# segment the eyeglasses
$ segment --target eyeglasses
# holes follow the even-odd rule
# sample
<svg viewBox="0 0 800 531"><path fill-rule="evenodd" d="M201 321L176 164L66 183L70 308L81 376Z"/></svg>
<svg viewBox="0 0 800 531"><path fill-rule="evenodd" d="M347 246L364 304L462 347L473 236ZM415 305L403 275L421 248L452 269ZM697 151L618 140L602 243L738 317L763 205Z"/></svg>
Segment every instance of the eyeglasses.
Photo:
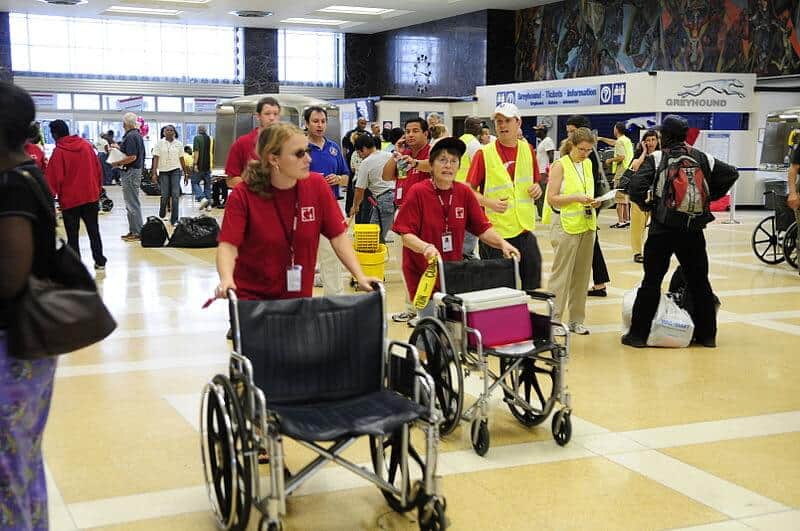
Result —
<svg viewBox="0 0 800 531"><path fill-rule="evenodd" d="M438 158L434 160L438 165L445 166L458 166L460 162L460 160L458 159L442 158Z"/></svg>
<svg viewBox="0 0 800 531"><path fill-rule="evenodd" d="M306 148L294 152L293 154L296 158L301 159L305 157L306 155L310 155L311 151L311 149L310 148Z"/></svg>

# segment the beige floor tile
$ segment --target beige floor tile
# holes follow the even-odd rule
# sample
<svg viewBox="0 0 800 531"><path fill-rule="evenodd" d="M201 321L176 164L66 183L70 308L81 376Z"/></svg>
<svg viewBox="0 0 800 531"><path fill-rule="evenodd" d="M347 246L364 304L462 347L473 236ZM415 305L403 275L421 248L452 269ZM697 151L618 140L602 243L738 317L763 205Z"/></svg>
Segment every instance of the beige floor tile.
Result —
<svg viewBox="0 0 800 531"><path fill-rule="evenodd" d="M91 528L91 531L187 531L210 530L216 529L214 518L210 510L206 512L192 513L183 514L176 516L132 522L116 525ZM256 529L257 521L252 525L252 529Z"/></svg>
<svg viewBox="0 0 800 531"><path fill-rule="evenodd" d="M661 450L678 459L765 496L795 508L800 506L800 433L785 434L750 438Z"/></svg>

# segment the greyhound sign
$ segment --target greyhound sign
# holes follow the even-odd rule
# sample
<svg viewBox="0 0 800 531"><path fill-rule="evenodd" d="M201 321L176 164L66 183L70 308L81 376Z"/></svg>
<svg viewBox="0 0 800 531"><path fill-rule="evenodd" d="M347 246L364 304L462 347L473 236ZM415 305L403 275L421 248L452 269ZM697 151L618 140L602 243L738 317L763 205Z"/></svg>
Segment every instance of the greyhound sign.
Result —
<svg viewBox="0 0 800 531"><path fill-rule="evenodd" d="M673 72L657 72L657 89L658 99L663 111L692 112L747 112L752 111L755 74L728 74Z"/></svg>

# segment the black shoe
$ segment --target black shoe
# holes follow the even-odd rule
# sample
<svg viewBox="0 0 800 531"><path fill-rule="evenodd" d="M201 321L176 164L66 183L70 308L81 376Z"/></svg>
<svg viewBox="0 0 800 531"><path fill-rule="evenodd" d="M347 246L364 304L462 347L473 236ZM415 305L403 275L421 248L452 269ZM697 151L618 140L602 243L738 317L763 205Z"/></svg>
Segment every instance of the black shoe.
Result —
<svg viewBox="0 0 800 531"><path fill-rule="evenodd" d="M637 254L639 253L635 254L633 258L634 262L638 263L642 263L644 262L644 258L642 254Z"/></svg>
<svg viewBox="0 0 800 531"><path fill-rule="evenodd" d="M230 341L232 341L233 337L232 330L233 329L229 328L226 334L226 339Z"/></svg>
<svg viewBox="0 0 800 531"><path fill-rule="evenodd" d="M703 340L697 338L693 338L692 343L695 344L701 345L707 348L716 348L716 343L714 338L707 339Z"/></svg>
<svg viewBox="0 0 800 531"><path fill-rule="evenodd" d="M606 288L600 288L596 289L592 289L587 292L588 296L593 297L607 297L607 292Z"/></svg>
<svg viewBox="0 0 800 531"><path fill-rule="evenodd" d="M621 343L625 345L637 348L643 348L647 347L646 341L631 335L632 334L627 334L622 336Z"/></svg>

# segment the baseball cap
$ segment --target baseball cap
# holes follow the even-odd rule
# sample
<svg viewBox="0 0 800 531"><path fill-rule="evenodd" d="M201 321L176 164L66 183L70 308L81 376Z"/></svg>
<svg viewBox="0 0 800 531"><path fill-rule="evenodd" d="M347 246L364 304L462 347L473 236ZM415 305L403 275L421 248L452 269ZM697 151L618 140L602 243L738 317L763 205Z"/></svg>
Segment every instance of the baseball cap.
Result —
<svg viewBox="0 0 800 531"><path fill-rule="evenodd" d="M444 150L453 151L458 154L459 158L463 156L466 151L466 146L464 142L454 137L446 137L436 142L430 150L429 157L429 162L432 162L440 152Z"/></svg>
<svg viewBox="0 0 800 531"><path fill-rule="evenodd" d="M508 118L521 118L518 107L512 103L502 103L496 107L494 112L492 116L493 118L499 114Z"/></svg>
<svg viewBox="0 0 800 531"><path fill-rule="evenodd" d="M662 123L654 128L660 131L665 135L675 138L680 138L685 137L688 131L689 127L688 121L684 117L674 114L670 114L663 118Z"/></svg>

